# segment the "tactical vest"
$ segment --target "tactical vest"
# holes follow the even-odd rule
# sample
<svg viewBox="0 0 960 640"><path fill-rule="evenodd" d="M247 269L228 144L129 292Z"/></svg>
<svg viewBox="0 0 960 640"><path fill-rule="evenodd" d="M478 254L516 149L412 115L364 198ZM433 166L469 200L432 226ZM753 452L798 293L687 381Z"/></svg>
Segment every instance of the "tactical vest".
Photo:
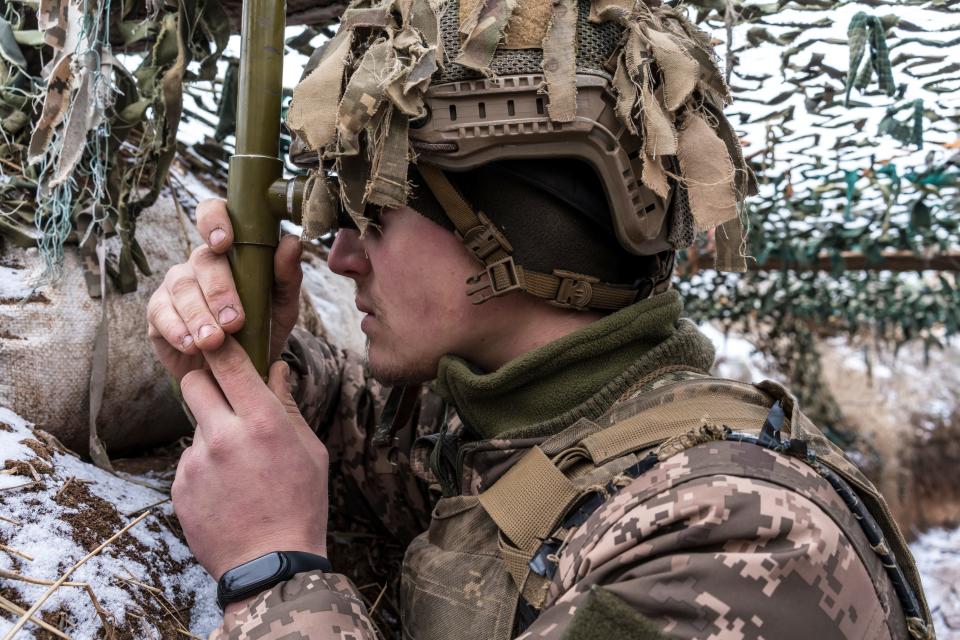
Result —
<svg viewBox="0 0 960 640"><path fill-rule="evenodd" d="M476 495L458 495L439 499L429 529L410 544L404 558L402 581L403 633L410 640L448 640L456 637L507 640L528 626L544 606L563 541L613 494L659 462L682 450L715 440L735 440L768 448L804 461L831 484L860 523L869 546L861 543L858 553L879 555L901 605L911 638L933 639L933 628L912 555L883 498L869 480L801 412L794 397L781 386L768 380L756 385L691 375L689 379L673 382L632 397L630 392L595 422L584 419L529 448L493 484Z"/></svg>

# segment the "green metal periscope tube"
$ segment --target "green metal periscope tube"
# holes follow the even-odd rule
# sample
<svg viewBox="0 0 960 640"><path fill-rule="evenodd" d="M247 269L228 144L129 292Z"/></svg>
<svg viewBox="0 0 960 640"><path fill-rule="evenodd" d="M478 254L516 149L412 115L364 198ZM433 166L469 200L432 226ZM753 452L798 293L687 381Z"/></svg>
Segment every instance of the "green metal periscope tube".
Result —
<svg viewBox="0 0 960 640"><path fill-rule="evenodd" d="M245 318L244 327L235 335L262 376L266 376L269 364L271 299L274 276L274 253L278 244L281 217L299 217L299 207L294 206L302 194L302 180L288 182L282 179L283 164L279 158L279 147L285 16L285 0L243 0L236 143L236 154L230 159L227 204L236 239L229 258Z"/></svg>

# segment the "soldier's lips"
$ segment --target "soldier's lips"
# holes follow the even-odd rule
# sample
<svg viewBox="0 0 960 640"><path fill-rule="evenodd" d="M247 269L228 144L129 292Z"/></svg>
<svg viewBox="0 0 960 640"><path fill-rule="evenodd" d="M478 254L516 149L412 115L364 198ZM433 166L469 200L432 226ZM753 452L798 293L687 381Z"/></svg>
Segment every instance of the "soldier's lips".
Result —
<svg viewBox="0 0 960 640"><path fill-rule="evenodd" d="M371 327L370 325L376 320L376 315L371 305L367 304L365 301L358 298L355 301L356 306L359 311L365 314L360 323L360 328L363 333L368 334Z"/></svg>
<svg viewBox="0 0 960 640"><path fill-rule="evenodd" d="M371 327L371 324L376 321L375 315L369 314L363 317L360 324L360 328L362 332L369 335Z"/></svg>
<svg viewBox="0 0 960 640"><path fill-rule="evenodd" d="M374 316L376 315L374 310L372 306L365 301L358 298L354 300L357 308L360 312Z"/></svg>

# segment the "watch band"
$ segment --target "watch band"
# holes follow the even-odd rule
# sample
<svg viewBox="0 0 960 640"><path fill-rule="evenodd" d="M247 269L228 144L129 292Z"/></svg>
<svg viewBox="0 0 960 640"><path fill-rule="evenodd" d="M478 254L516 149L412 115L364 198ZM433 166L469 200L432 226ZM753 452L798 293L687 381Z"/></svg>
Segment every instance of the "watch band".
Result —
<svg viewBox="0 0 960 640"><path fill-rule="evenodd" d="M328 559L320 555L297 551L276 551L264 555L237 566L225 572L218 582L217 591L217 602L222 611L228 603L245 599L261 592L302 572L316 570L327 572L333 571Z"/></svg>

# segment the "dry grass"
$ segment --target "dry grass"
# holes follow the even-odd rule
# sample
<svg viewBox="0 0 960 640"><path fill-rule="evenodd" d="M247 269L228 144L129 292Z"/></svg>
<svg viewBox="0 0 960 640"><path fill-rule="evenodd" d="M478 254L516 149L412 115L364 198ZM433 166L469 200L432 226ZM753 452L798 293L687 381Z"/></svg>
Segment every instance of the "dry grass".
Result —
<svg viewBox="0 0 960 640"><path fill-rule="evenodd" d="M16 634L56 590L60 588L76 570L101 552L129 530L148 516L149 512L145 513L128 523L68 569L57 580L53 582L44 594L25 612L21 616L4 637L3 640L12 640Z"/></svg>

